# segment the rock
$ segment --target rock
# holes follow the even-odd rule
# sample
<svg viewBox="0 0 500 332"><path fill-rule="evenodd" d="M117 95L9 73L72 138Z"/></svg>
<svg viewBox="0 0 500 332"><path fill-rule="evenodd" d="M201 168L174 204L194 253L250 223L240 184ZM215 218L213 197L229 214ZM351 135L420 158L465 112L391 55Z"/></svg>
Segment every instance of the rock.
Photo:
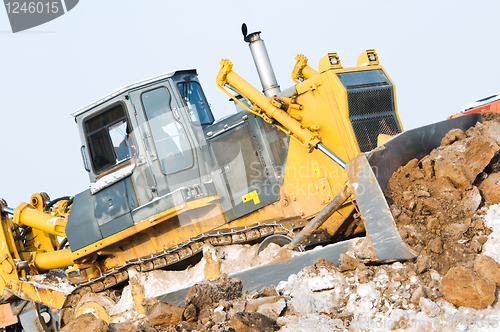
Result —
<svg viewBox="0 0 500 332"><path fill-rule="evenodd" d="M441 157L435 159L434 169L435 171L435 175L437 179L446 179L452 182L455 187L461 189L468 189L472 188L472 181L468 178L466 173L461 164L456 163L452 160L446 158Z"/></svg>
<svg viewBox="0 0 500 332"><path fill-rule="evenodd" d="M274 320L278 319L279 316L283 313L287 306L286 302L284 298L283 298L278 301L274 303L262 304L264 305L259 306L258 310L256 311Z"/></svg>
<svg viewBox="0 0 500 332"><path fill-rule="evenodd" d="M211 314L211 318L214 323L219 324L220 324L226 321L227 319L227 314L225 311L215 309Z"/></svg>
<svg viewBox="0 0 500 332"><path fill-rule="evenodd" d="M229 324L236 332L273 332L274 328L274 321L268 317L260 313L254 312L238 312L230 319Z"/></svg>
<svg viewBox="0 0 500 332"><path fill-rule="evenodd" d="M254 300L248 301L245 311L250 312L258 312L263 314L269 317L275 321L280 315L286 307L286 302L284 297L278 296L273 297L259 298Z"/></svg>
<svg viewBox="0 0 500 332"><path fill-rule="evenodd" d="M417 273L421 274L428 270L432 267L432 261L429 256L423 255L421 255L417 257L416 267Z"/></svg>
<svg viewBox="0 0 500 332"><path fill-rule="evenodd" d="M190 332L195 332L200 330L200 328L199 324L195 322L191 322L181 321L175 325L175 330L171 331Z"/></svg>
<svg viewBox="0 0 500 332"><path fill-rule="evenodd" d="M424 173L425 177L426 177L429 179L431 179L434 175L434 163L431 157L427 155L421 160L422 169Z"/></svg>
<svg viewBox="0 0 500 332"><path fill-rule="evenodd" d="M423 198L422 201L423 205L430 211L435 214L441 211L442 209L440 202L433 198L428 197L430 198Z"/></svg>
<svg viewBox="0 0 500 332"><path fill-rule="evenodd" d="M246 307L246 300L242 299L240 299L232 302L232 306L229 311L229 315L230 317L234 315L236 313L245 311Z"/></svg>
<svg viewBox="0 0 500 332"><path fill-rule="evenodd" d="M481 115L482 113L482 120L483 122L492 121L500 121L500 113L495 111L482 110Z"/></svg>
<svg viewBox="0 0 500 332"><path fill-rule="evenodd" d="M441 146L446 146L450 145L454 142L458 140L462 140L462 139L466 138L466 136L464 132L460 129L459 128L455 128L455 129L450 130L441 141Z"/></svg>
<svg viewBox="0 0 500 332"><path fill-rule="evenodd" d="M342 272L347 271L354 270L358 267L359 263L359 260L348 255L344 254L340 254L340 258L341 262L339 267L339 271Z"/></svg>
<svg viewBox="0 0 500 332"><path fill-rule="evenodd" d="M431 196L429 192L423 190L419 190L417 193L417 197L429 197Z"/></svg>
<svg viewBox="0 0 500 332"><path fill-rule="evenodd" d="M474 265L475 271L489 280L493 281L498 286L500 286L500 265L494 259L489 256L485 255L481 255L476 258Z"/></svg>
<svg viewBox="0 0 500 332"><path fill-rule="evenodd" d="M123 323L109 324L109 332L141 332L141 329L134 324L130 322L125 322Z"/></svg>
<svg viewBox="0 0 500 332"><path fill-rule="evenodd" d="M109 328L108 323L101 319L96 318L92 313L89 313L81 315L66 325L61 329L61 332L83 332L81 331L90 332L106 332Z"/></svg>
<svg viewBox="0 0 500 332"><path fill-rule="evenodd" d="M279 295L274 285L270 285L269 287L263 287L259 292L259 296L262 297L266 297L279 296Z"/></svg>
<svg viewBox="0 0 500 332"><path fill-rule="evenodd" d="M182 319L185 308L181 306L160 301L155 304L147 311L146 315L148 320L151 324L164 327L172 326L183 320Z"/></svg>
<svg viewBox="0 0 500 332"><path fill-rule="evenodd" d="M439 228L440 224L439 220L437 218L433 217L429 217L427 218L426 227L428 230L435 229Z"/></svg>
<svg viewBox="0 0 500 332"><path fill-rule="evenodd" d="M479 186L479 189L481 192L485 201L486 205L492 205L500 203L500 185L497 184L500 182L500 172L490 174Z"/></svg>
<svg viewBox="0 0 500 332"><path fill-rule="evenodd" d="M403 194L403 198L408 201L412 200L415 196L412 191L404 191Z"/></svg>
<svg viewBox="0 0 500 332"><path fill-rule="evenodd" d="M445 232L446 233L450 236L454 237L456 236L460 236L468 230L468 226L464 224L454 223L453 223L446 227Z"/></svg>
<svg viewBox="0 0 500 332"><path fill-rule="evenodd" d="M373 275L375 273L370 269L369 269L362 263L360 263L356 270L355 275L355 276L361 284L362 283L367 283Z"/></svg>
<svg viewBox="0 0 500 332"><path fill-rule="evenodd" d="M442 239L438 238L435 238L430 241L429 240L428 249L435 253L439 254L443 252L443 243Z"/></svg>
<svg viewBox="0 0 500 332"><path fill-rule="evenodd" d="M202 281L192 286L188 291L185 298L185 302L186 306L192 304L199 310L205 306L218 302L221 300L232 300L241 296L242 292L243 284L241 280L236 278L228 278L226 274L224 274L219 277L211 281Z"/></svg>
<svg viewBox="0 0 500 332"><path fill-rule="evenodd" d="M399 217L400 216L402 212L400 208L397 206L393 204L394 205L391 205L390 209L392 214L395 219Z"/></svg>
<svg viewBox="0 0 500 332"><path fill-rule="evenodd" d="M462 198L461 205L466 209L470 211L475 212L479 207L481 203L482 199L481 193L477 187L473 186L472 190L469 190L464 193Z"/></svg>
<svg viewBox="0 0 500 332"><path fill-rule="evenodd" d="M202 323L204 325L208 323L211 319L211 312L209 308L207 307L204 308L200 310L198 317L198 321Z"/></svg>
<svg viewBox="0 0 500 332"><path fill-rule="evenodd" d="M472 137L466 144L461 155L463 159L463 166L471 181L471 183L474 181L478 174L482 172L490 163L493 158L500 150L500 146L492 139L486 135Z"/></svg>
<svg viewBox="0 0 500 332"><path fill-rule="evenodd" d="M172 328L162 328L160 327L156 328L155 326L148 322L144 322L141 327L141 330L144 332L158 332L158 329L162 329L162 332L165 331L166 331L170 332Z"/></svg>
<svg viewBox="0 0 500 332"><path fill-rule="evenodd" d="M183 316L184 320L189 321L196 321L197 311L196 307L192 304L190 304L184 308Z"/></svg>
<svg viewBox="0 0 500 332"><path fill-rule="evenodd" d="M398 218L398 222L402 224L407 225L411 224L412 220L411 219L407 214L403 212L403 213L400 214Z"/></svg>
<svg viewBox="0 0 500 332"><path fill-rule="evenodd" d="M282 299L285 299L281 296L273 296L275 297L256 298L258 299L249 300L246 304L245 311L250 312L257 312L257 311L261 305L266 304L271 304L277 302Z"/></svg>
<svg viewBox="0 0 500 332"><path fill-rule="evenodd" d="M424 297L423 296L420 300L419 305L422 311L423 312L428 316L432 318L437 316L441 313L441 309L440 306L431 300Z"/></svg>
<svg viewBox="0 0 500 332"><path fill-rule="evenodd" d="M484 309L493 303L495 299L495 293L496 287L495 283L476 273L466 268L460 267L455 267L450 269L446 275L442 278L439 290L445 297L447 301L457 306L470 307L476 309Z"/></svg>
<svg viewBox="0 0 500 332"><path fill-rule="evenodd" d="M421 285L419 287L415 289L411 296L411 302L416 305L418 305L420 302L421 298L427 298L427 296L425 288Z"/></svg>
<svg viewBox="0 0 500 332"><path fill-rule="evenodd" d="M478 253L482 251L482 244L478 241L477 237L474 237L471 241L469 246L471 250L475 252L476 253Z"/></svg>

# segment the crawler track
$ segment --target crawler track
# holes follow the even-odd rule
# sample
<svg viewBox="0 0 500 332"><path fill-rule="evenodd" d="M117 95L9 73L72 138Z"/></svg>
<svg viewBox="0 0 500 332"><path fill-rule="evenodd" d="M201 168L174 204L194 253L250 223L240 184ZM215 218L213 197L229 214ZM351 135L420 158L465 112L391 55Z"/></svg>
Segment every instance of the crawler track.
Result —
<svg viewBox="0 0 500 332"><path fill-rule="evenodd" d="M158 269L163 269L171 265L178 263L191 257L203 250L204 243L208 241L212 246L222 246L234 244L239 244L251 242L274 234L292 234L292 231L277 223L272 224L268 223L260 223L255 226L223 229L202 234L172 248L151 256L129 261L124 265L87 282L79 284L75 290L67 297L61 311L61 325L64 326L73 316L74 310L82 296L90 292L97 293L103 292L117 285L124 283L128 280L128 274L127 269L134 267L137 271L146 272Z"/></svg>

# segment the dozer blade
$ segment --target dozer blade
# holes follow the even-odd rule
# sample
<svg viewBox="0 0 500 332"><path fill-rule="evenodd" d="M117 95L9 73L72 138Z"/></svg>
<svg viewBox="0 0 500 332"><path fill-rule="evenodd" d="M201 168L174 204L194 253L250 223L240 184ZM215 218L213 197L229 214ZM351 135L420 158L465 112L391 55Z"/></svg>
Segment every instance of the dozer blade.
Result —
<svg viewBox="0 0 500 332"><path fill-rule="evenodd" d="M384 144L369 152L360 154L351 160L346 167L349 182L364 223L369 238L379 261L402 260L415 258L415 253L402 241L383 193L389 179L397 169L415 158L420 159L439 146L442 139L448 131L454 128L459 128L465 131L481 120L481 114L471 114L466 116L459 117L406 131L393 138Z"/></svg>

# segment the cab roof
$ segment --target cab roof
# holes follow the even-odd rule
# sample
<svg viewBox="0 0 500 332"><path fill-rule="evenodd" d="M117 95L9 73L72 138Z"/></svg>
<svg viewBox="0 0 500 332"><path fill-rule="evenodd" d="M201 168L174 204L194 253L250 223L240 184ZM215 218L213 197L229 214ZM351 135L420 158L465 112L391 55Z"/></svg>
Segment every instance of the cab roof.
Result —
<svg viewBox="0 0 500 332"><path fill-rule="evenodd" d="M153 77L131 84L130 84L118 89L111 93L81 108L75 112L71 114L74 118L105 102L119 95L136 89L140 87L155 83L174 76L178 74L192 74L196 75L197 73L196 69L187 69L185 70L178 70L170 72L157 76Z"/></svg>

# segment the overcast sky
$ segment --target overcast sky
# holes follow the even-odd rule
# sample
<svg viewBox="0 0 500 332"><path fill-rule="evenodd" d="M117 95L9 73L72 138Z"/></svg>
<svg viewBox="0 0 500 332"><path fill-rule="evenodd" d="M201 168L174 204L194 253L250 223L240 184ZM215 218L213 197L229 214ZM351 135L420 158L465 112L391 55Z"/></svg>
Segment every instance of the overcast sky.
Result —
<svg viewBox="0 0 500 332"><path fill-rule="evenodd" d="M217 118L233 112L233 106L214 83L221 59L228 58L234 63L234 70L260 90L260 84L247 44L243 42L240 27L246 21L250 32L261 30L279 83L283 89L293 84L290 76L296 54L305 54L314 69L320 58L328 52L338 52L344 68L355 66L357 57L363 50L374 48L396 87L398 109L404 128L408 129L439 121L458 111L466 104L500 90L500 44L498 40L498 17L500 1L332 1L256 1L82 0L72 11L53 21L21 33L12 34L6 12L0 8L0 89L2 97L0 113L1 174L0 195L13 207L30 198L31 194L46 191L53 199L65 195L73 195L89 187L88 175L83 167L79 149L81 145L76 125L70 113L120 87L153 76L179 69L196 68L208 99Z"/></svg>

